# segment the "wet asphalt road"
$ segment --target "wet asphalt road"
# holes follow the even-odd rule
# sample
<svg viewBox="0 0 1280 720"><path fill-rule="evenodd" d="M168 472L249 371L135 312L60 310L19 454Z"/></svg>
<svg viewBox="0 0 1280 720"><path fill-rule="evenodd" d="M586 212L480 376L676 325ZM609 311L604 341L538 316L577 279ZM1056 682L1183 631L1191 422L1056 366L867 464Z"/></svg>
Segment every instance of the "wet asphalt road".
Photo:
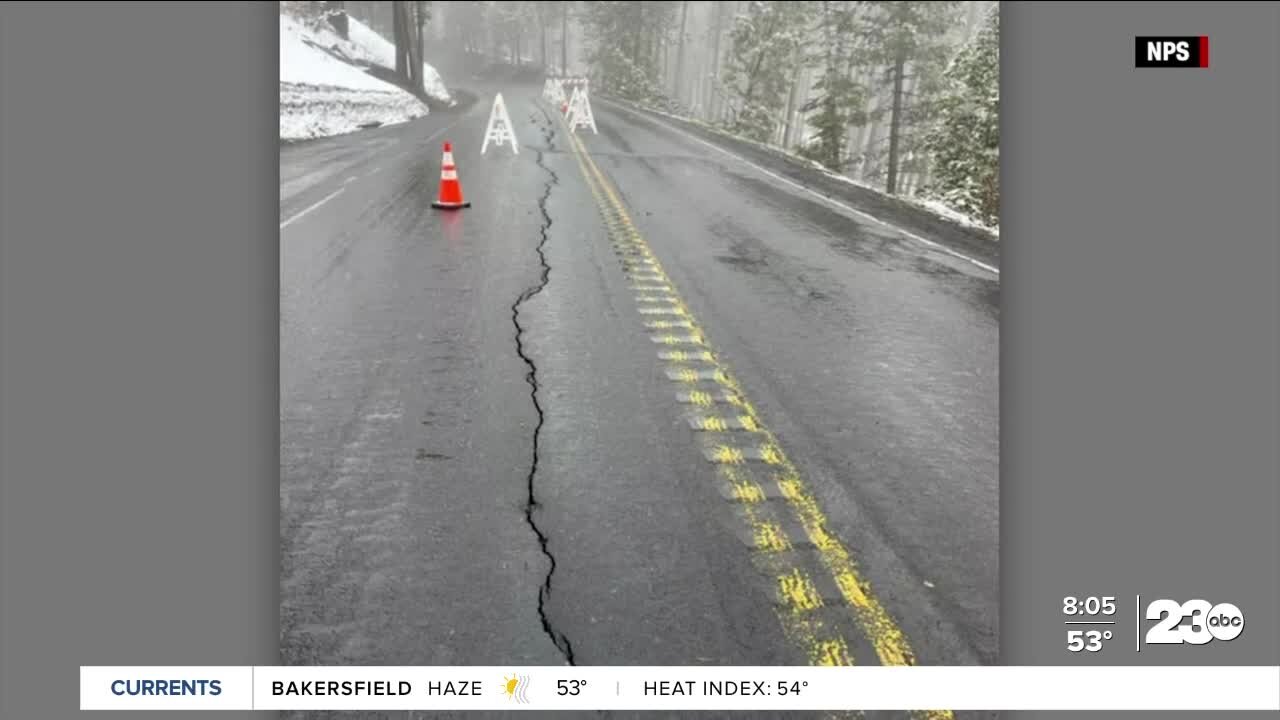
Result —
<svg viewBox="0 0 1280 720"><path fill-rule="evenodd" d="M760 545L742 505L727 494L723 468L706 457L707 434L693 430L651 331L641 316L584 171L561 124L536 100L540 86L474 86L481 100L465 112L439 114L408 124L281 149L281 652L285 664L483 665L498 664L806 664L813 649L779 624L778 579L760 564ZM921 664L992 663L998 649L998 276L826 206L637 113L597 101L598 134L578 137L708 339L811 492L829 530L845 548ZM835 596L822 612L857 664L877 663L876 634ZM451 139L464 191L474 207L456 214L430 209L439 181L440 143ZM493 93L504 92L522 148L479 151ZM824 573L775 492L765 502L798 546L784 555L815 576ZM748 461L744 469L764 481L770 469Z"/></svg>

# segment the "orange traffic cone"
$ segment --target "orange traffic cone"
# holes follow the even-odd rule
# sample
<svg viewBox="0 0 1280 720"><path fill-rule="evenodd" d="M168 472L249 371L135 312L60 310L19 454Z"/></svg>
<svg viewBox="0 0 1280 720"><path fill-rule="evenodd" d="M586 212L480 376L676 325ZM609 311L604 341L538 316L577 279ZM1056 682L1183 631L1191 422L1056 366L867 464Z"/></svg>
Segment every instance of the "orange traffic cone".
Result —
<svg viewBox="0 0 1280 720"><path fill-rule="evenodd" d="M443 147L443 152L440 187L438 200L432 203L433 208L454 209L470 207L470 202L464 200L460 183L457 174L452 152L451 143L446 141Z"/></svg>

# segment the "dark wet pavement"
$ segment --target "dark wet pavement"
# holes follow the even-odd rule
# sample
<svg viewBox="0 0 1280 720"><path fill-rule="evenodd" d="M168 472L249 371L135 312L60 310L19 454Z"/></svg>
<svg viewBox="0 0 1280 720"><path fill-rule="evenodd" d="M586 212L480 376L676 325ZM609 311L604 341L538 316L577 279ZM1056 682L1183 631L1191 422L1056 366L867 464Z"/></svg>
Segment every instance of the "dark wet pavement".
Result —
<svg viewBox="0 0 1280 720"><path fill-rule="evenodd" d="M467 111L282 150L281 313L282 658L287 664L557 664L696 664L809 663L805 646L779 625L776 578L763 571L742 507L724 497L722 469L704 456L705 433L694 432L637 306L584 173L560 122L537 102L538 87L478 85L479 102ZM600 101L594 107L600 133L578 135L713 348L801 475L825 519L922 664L994 663L998 645L998 276L822 204L656 123ZM456 214L432 210L443 140L451 139L469 209ZM502 147L478 154L493 92L502 90L522 144L518 157ZM858 664L877 663L872 634L840 603L825 609ZM768 499L783 515L787 501Z"/></svg>

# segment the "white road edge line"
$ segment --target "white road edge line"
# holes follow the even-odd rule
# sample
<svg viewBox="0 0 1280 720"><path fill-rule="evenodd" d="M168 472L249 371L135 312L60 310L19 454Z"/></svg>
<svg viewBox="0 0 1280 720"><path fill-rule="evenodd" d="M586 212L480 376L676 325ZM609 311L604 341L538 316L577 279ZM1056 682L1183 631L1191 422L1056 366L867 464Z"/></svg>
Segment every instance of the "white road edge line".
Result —
<svg viewBox="0 0 1280 720"><path fill-rule="evenodd" d="M684 130L669 123L663 123L666 127L690 139L724 154L772 178L809 194L832 205L898 233L903 236L943 253L965 261L996 275L1000 275L1000 269L913 233L820 193L760 166L734 153L695 136ZM600 101L628 112L643 115L641 112L601 97Z"/></svg>
<svg viewBox="0 0 1280 720"><path fill-rule="evenodd" d="M441 128L434 132L422 141L421 145L425 145L431 142L445 132L457 125L464 118L460 117L458 119L446 126Z"/></svg>
<svg viewBox="0 0 1280 720"><path fill-rule="evenodd" d="M282 230L289 225L300 219L343 192L346 185L357 179L361 176L352 176L345 180L342 187L284 221L280 223L279 229ZM459 118L452 123L439 129L426 138L422 144L428 143L460 122L462 118ZM381 170L381 166L367 174L371 175Z"/></svg>
<svg viewBox="0 0 1280 720"><path fill-rule="evenodd" d="M284 221L280 223L279 228L281 230L318 208L344 191L345 186L328 195L312 205L306 208Z"/></svg>

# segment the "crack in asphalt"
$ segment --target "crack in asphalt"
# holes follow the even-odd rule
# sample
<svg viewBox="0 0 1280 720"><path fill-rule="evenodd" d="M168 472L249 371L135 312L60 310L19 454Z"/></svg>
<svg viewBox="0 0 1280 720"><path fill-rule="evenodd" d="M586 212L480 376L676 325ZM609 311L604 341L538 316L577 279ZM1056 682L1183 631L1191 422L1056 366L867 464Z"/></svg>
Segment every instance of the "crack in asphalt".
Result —
<svg viewBox="0 0 1280 720"><path fill-rule="evenodd" d="M543 129L543 139L547 146L546 152L560 152L555 146L554 118L543 105L538 105L537 108L541 113L548 124ZM536 115L531 115L531 120L537 121ZM541 155L539 155L539 164L541 164Z"/></svg>
<svg viewBox="0 0 1280 720"><path fill-rule="evenodd" d="M575 665L575 660L571 644L567 637L553 627L546 610L552 587L552 580L556 567L556 561L548 546L549 539L534 520L534 512L539 505L535 495L535 481L539 464L540 435L544 420L544 412L538 400L539 385L536 365L526 352L523 338L525 330L520 321L520 311L521 305L541 292L549 282L550 268L544 251L552 221L546 206L553 187L558 184L558 175L543 163L543 150L535 149L537 165L548 173L549 177L538 203L542 218L539 242L535 248L541 268L539 282L523 291L512 306L512 316L516 331L515 338L517 354L529 368L525 378L531 389L530 394L537 417L533 435L532 460L527 478L528 494L525 509L525 520L537 537L542 553L548 560L549 568L538 595L538 612L544 631L558 650L562 653L569 665Z"/></svg>

